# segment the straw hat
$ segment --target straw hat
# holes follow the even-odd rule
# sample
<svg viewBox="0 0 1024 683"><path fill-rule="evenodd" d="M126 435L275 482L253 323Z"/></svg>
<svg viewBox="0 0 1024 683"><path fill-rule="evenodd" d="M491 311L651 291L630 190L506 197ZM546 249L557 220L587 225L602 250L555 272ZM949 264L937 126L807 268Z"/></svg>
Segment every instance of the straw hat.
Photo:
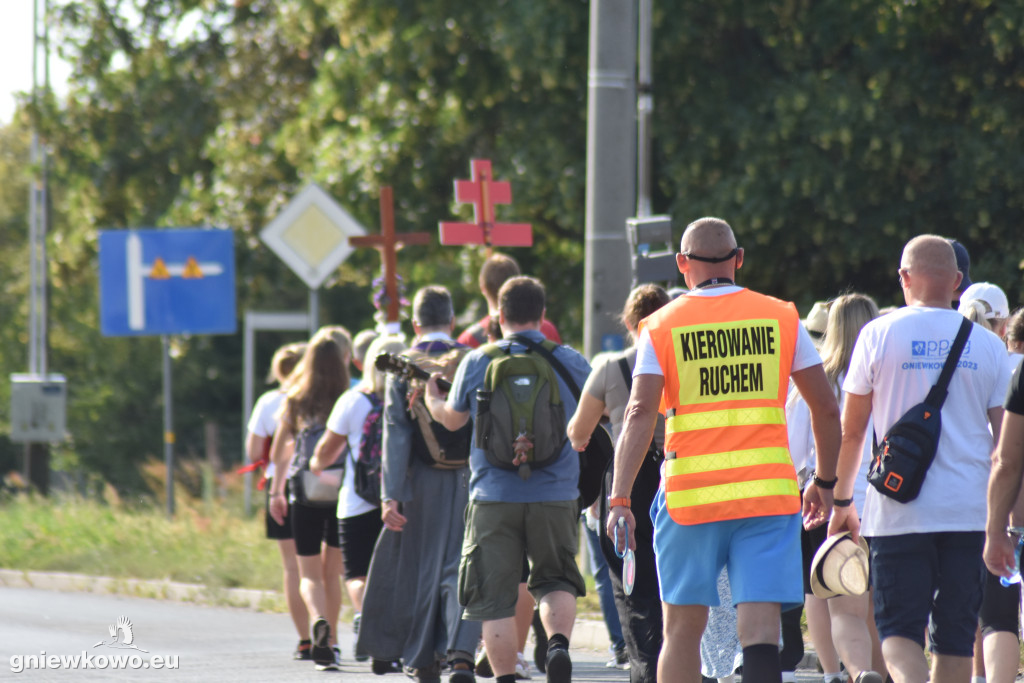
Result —
<svg viewBox="0 0 1024 683"><path fill-rule="evenodd" d="M813 306L804 321L804 325L807 331L811 333L813 337L819 338L825 333L827 325L829 308L829 303L825 301L817 301Z"/></svg>
<svg viewBox="0 0 1024 683"><path fill-rule="evenodd" d="M821 545L813 559L810 574L810 582L813 594L817 597L824 599L840 595L860 595L867 591L869 584L869 570L868 547L862 536L859 545L854 543L848 531L830 537Z"/></svg>

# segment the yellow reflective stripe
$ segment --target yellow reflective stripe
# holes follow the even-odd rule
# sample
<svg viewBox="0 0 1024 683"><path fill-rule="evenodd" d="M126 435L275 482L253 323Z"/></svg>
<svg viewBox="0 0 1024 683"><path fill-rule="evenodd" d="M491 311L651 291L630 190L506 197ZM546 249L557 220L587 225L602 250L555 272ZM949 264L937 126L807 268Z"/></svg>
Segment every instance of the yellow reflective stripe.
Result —
<svg viewBox="0 0 1024 683"><path fill-rule="evenodd" d="M799 496L799 489L795 479L768 479L763 480L725 484L681 491L671 491L666 494L667 507L671 509L771 496Z"/></svg>
<svg viewBox="0 0 1024 683"><path fill-rule="evenodd" d="M666 477L709 472L734 468L768 464L789 464L793 461L787 448L777 447L765 447L767 448L751 449L684 457L679 457L666 461Z"/></svg>
<svg viewBox="0 0 1024 683"><path fill-rule="evenodd" d="M676 415L666 419L666 435L676 433L716 428L757 425L780 424L785 424L785 413L783 408L773 407L753 407L701 412Z"/></svg>

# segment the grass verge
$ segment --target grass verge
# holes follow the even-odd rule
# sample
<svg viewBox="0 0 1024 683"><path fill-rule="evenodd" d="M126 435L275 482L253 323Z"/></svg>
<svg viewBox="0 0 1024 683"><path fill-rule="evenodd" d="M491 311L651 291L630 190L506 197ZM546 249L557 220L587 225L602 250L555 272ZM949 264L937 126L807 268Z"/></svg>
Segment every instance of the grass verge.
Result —
<svg viewBox="0 0 1024 683"><path fill-rule="evenodd" d="M281 584L281 562L275 543L265 539L262 510L249 519L228 505L190 500L180 501L172 520L157 503L126 504L117 500L106 502L67 496L42 497L19 495L0 498L0 511L5 521L0 527L0 567L9 569L66 572L123 579L147 579L199 584L207 588L205 598L217 604L233 604L225 588L244 588L279 591ZM601 615L591 576L585 571L588 593L578 604L579 614ZM284 611L284 600L268 600L262 607L270 611Z"/></svg>

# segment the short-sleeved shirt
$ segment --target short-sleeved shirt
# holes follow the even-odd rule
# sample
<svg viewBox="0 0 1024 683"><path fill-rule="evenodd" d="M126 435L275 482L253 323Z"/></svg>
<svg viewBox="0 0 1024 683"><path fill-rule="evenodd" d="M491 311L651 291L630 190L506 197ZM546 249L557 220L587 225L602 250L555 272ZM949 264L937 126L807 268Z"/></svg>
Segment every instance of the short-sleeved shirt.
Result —
<svg viewBox="0 0 1024 683"><path fill-rule="evenodd" d="M358 455L362 440L363 426L372 408L372 402L359 388L348 390L339 397L328 418L326 425L328 430L347 438L347 449L343 451L342 456L347 458L342 488L339 496L337 516L342 519L366 513L376 508L355 493L354 484L354 462Z"/></svg>
<svg viewBox="0 0 1024 683"><path fill-rule="evenodd" d="M637 350L635 346L624 351L603 353L593 357L591 373L586 382L583 391L604 403L609 416L613 439L617 443L623 424L625 411L630 395L630 389L623 374L620 361L624 359L627 364L627 371L632 378L632 369L636 362ZM657 447L662 448L664 443L664 417L659 414L654 436Z"/></svg>
<svg viewBox="0 0 1024 683"><path fill-rule="evenodd" d="M1006 411L1019 415L1024 415L1024 370L1024 366L1019 360L1015 368L1004 405Z"/></svg>
<svg viewBox="0 0 1024 683"><path fill-rule="evenodd" d="M487 337L486 333L491 321L491 317L489 314L472 326L463 331L457 339L458 343L474 348L478 347L487 341ZM558 343L562 341L559 333L555 325L546 319L541 322L540 332L549 340ZM479 337L479 331L483 331L483 343Z"/></svg>
<svg viewBox="0 0 1024 683"><path fill-rule="evenodd" d="M284 392L279 389L273 389L261 395L254 406L247 427L248 432L262 438L271 438L276 430L285 396ZM271 461L265 468L264 475L267 479L272 479L274 472L274 465Z"/></svg>
<svg viewBox="0 0 1024 683"><path fill-rule="evenodd" d="M484 376L491 359L480 349L476 349L465 356L457 369L447 401L448 407L459 412L469 412L474 422L474 437L470 457L470 499L476 501L527 503L573 500L578 497L579 458L567 438L560 455L551 465L535 469L527 480L521 479L517 472L496 467L490 464L483 450L476 447L476 428L477 390L483 387ZM554 357L560 361L579 386L583 386L590 371L590 366L584 357L572 348L563 345L554 350ZM557 372L560 396L564 406L566 422L575 411L577 400ZM536 342L543 342L544 336L539 331L527 330L518 334ZM505 348L512 342L501 340L497 344ZM512 351L523 350L521 346L515 345Z"/></svg>
<svg viewBox="0 0 1024 683"><path fill-rule="evenodd" d="M862 531L866 537L947 531L979 531L985 528L987 486L993 442L987 410L1002 406L1009 380L1005 346L995 334L975 324L952 377L941 413L941 430L937 453L917 499L901 504L868 487L862 519ZM940 373L964 317L953 309L908 306L869 322L860 332L843 385L844 392L861 395L872 394L872 416L876 441L908 410L925 399Z"/></svg>
<svg viewBox="0 0 1024 683"><path fill-rule="evenodd" d="M650 374L664 376L664 372L660 365L648 330L644 327L637 342L637 359L633 375ZM790 373L794 373L812 366L821 364L821 359L808 333L801 322L798 327L798 331L793 360ZM711 297L731 294L741 290L740 286L727 286L703 289L691 290L683 296L706 296Z"/></svg>

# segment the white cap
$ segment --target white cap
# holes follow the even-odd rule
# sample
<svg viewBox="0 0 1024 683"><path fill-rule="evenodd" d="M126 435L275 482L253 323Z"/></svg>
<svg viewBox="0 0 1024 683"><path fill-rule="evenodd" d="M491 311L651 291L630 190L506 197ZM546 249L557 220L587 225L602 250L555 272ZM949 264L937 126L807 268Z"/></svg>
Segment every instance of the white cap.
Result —
<svg viewBox="0 0 1024 683"><path fill-rule="evenodd" d="M963 291L960 297L960 312L964 313L965 307L972 301L978 301L984 304L986 319L1007 319L1010 314L1007 296L1000 287L991 283L983 282L976 282Z"/></svg>

